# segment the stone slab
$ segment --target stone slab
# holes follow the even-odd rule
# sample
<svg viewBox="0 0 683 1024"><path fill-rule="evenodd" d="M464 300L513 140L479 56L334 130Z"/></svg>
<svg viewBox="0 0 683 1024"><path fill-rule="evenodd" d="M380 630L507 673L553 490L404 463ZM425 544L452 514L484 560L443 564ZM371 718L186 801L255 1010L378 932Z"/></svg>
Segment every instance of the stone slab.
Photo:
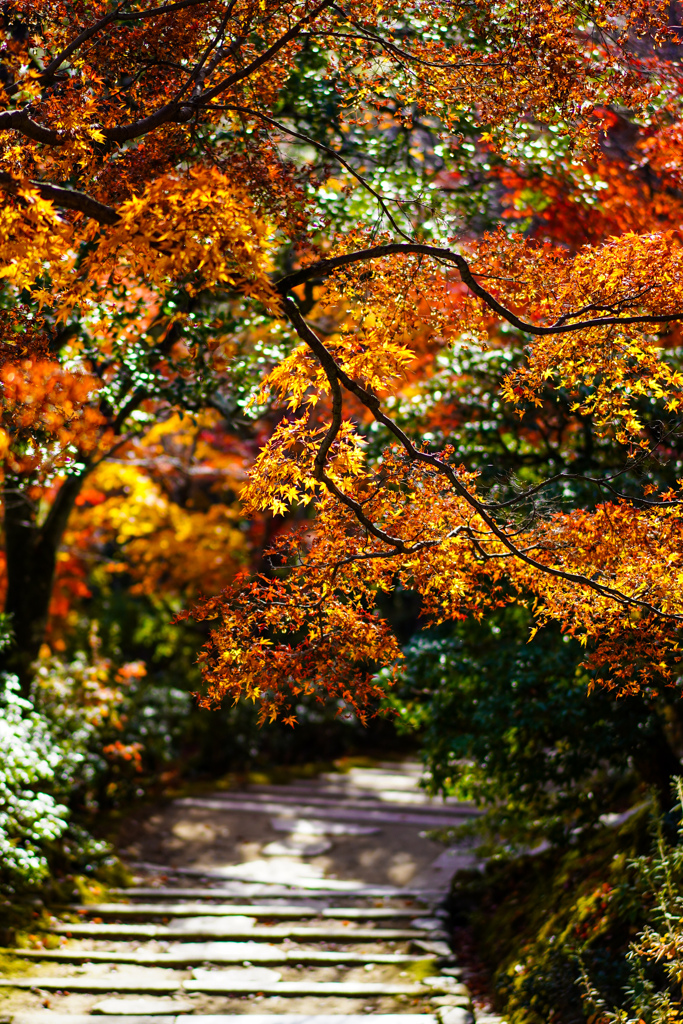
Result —
<svg viewBox="0 0 683 1024"><path fill-rule="evenodd" d="M220 917L241 917L245 920L256 917L308 918L318 916L323 908L319 908L299 905L275 906L224 904L160 903L104 903L73 906L69 909L75 913L86 915L130 917L135 916L193 917L201 916ZM419 916L419 912L415 912L412 916Z"/></svg>
<svg viewBox="0 0 683 1024"><path fill-rule="evenodd" d="M399 1014L321 1014L312 1015L296 1014L246 1014L242 1015L230 1014L179 1016L174 1024L368 1024L369 1016L373 1024L437 1024L436 1016L428 1013L420 1014L411 1013Z"/></svg>
<svg viewBox="0 0 683 1024"><path fill-rule="evenodd" d="M272 865L263 861L263 875L254 874L254 862L238 865L185 867L134 861L129 864L133 868L167 876L188 876L215 880L225 883L240 883L251 892L257 886L261 887L261 895L283 892L290 897L296 890L308 896L313 892L317 896L340 896L377 898L388 897L443 898L443 889L432 886L417 887L410 883L404 887L390 886L365 886L360 881L342 880L311 876L282 879L272 877ZM117 893L131 893L135 889L111 890ZM201 891L216 892L208 889Z"/></svg>
<svg viewBox="0 0 683 1024"><path fill-rule="evenodd" d="M174 999L143 998L124 999L112 998L106 999L93 1006L92 1013L96 1015L125 1015L128 1019L132 1016L141 1017L185 1013L192 1013L194 1008L193 1004L190 1000Z"/></svg>
<svg viewBox="0 0 683 1024"><path fill-rule="evenodd" d="M125 924L76 924L64 923L52 926L47 929L50 933L80 938L105 938L178 940L181 935L185 938L215 940L222 937L236 939L242 937L248 940L262 939L267 940L292 938L312 941L323 940L338 942L416 940L431 937L429 933L417 929L349 928L331 925L327 927L314 925L310 927L266 926L239 929L225 927L219 918L209 923L196 924L194 919L179 919L178 924L183 924L183 928L163 925Z"/></svg>
<svg viewBox="0 0 683 1024"><path fill-rule="evenodd" d="M314 857L329 851L332 847L332 843L326 838L302 835L295 833L280 840L276 840L264 846L261 852L263 856L276 857L289 856Z"/></svg>
<svg viewBox="0 0 683 1024"><path fill-rule="evenodd" d="M428 954L441 958L446 958L452 956L452 951L449 945L444 940L417 940L413 943L417 948Z"/></svg>
<svg viewBox="0 0 683 1024"><path fill-rule="evenodd" d="M445 849L431 864L412 879L411 884L424 889L440 889L445 892L449 890L452 879L457 871L462 870L483 869L483 863L473 850L461 846Z"/></svg>
<svg viewBox="0 0 683 1024"><path fill-rule="evenodd" d="M73 1013L63 1014L50 1011L45 1012L33 1011L29 1013L21 1012L10 1016L11 1024L93 1024L93 1016L89 1014L77 1014ZM95 1017L97 1024L177 1024L177 1015L129 1015L111 1015ZM197 1021L195 1017L183 1017L185 1021Z"/></svg>
<svg viewBox="0 0 683 1024"><path fill-rule="evenodd" d="M334 1014L194 1014L190 1016L182 1014L177 1016L173 1015L99 1015L97 1024L368 1024L368 1015ZM10 1017L13 1024L92 1024L94 1018L89 1014L63 1014L50 1011L33 1011L29 1013L17 1013ZM408 1014L372 1014L372 1024L437 1024L437 1017L432 1014ZM497 1017L496 1024L503 1024Z"/></svg>
<svg viewBox="0 0 683 1024"><path fill-rule="evenodd" d="M476 808L471 802L461 801L454 797L447 797L445 801L440 797L431 797L424 791L416 787L402 788L391 788L384 778L382 790L368 789L360 785L358 779L350 783L344 778L321 783L288 783L283 786L275 784L249 784L242 792L251 797L266 796L279 796L284 800L299 799L307 799L329 803L342 798L344 802L365 804L369 803L394 804L408 804L440 812L450 810L466 813L476 812ZM227 790L225 795L234 795L236 791Z"/></svg>
<svg viewBox="0 0 683 1024"><path fill-rule="evenodd" d="M266 996L300 996L323 997L327 996L352 997L394 996L398 995L415 996L425 995L425 990L420 984L387 984L364 982L310 982L290 981L259 985L257 991L252 984L226 980L205 978L200 981L187 981L182 983L183 991L217 995L244 994L248 995L257 993Z"/></svg>
<svg viewBox="0 0 683 1024"><path fill-rule="evenodd" d="M471 1004L471 1000L468 996L447 994L449 995L438 996L430 998L429 1003L436 1007L461 1007L470 1008Z"/></svg>
<svg viewBox="0 0 683 1024"><path fill-rule="evenodd" d="M215 980L206 976L201 979L179 982L173 979L166 982L139 978L129 979L117 977L60 977L0 978L0 988L36 989L44 991L103 993L111 996L124 993L171 994L181 991L223 995L238 994L250 995L255 994L286 996L317 996L364 997L394 995L421 996L429 992L421 984L387 984L367 982L317 982L294 981L262 983L256 986L250 981L241 982L233 977L237 972L225 972L215 971Z"/></svg>
<svg viewBox="0 0 683 1024"><path fill-rule="evenodd" d="M443 928L444 922L444 918L435 916L433 917L426 917L416 916L413 920L415 927L427 932L432 933Z"/></svg>
<svg viewBox="0 0 683 1024"><path fill-rule="evenodd" d="M350 808L339 802L334 806L294 803L290 805L293 814L303 817L314 817L344 821L357 821L398 826L419 826L423 828L433 828L452 827L455 823L455 816L451 814L417 813L413 810L398 809L394 811L383 808ZM174 801L173 805L181 808L192 807L222 811L232 811L244 813L262 813L270 815L280 815L282 811L282 804L279 800L267 800L239 799L237 795L225 796L218 794L211 797L185 797ZM470 817L469 813L459 817Z"/></svg>
<svg viewBox="0 0 683 1024"><path fill-rule="evenodd" d="M275 831L285 832L295 835L322 836L329 835L366 835L377 834L381 831L378 827L370 825L361 825L350 822L338 822L296 817L280 817L271 819L270 824Z"/></svg>
<svg viewBox="0 0 683 1024"><path fill-rule="evenodd" d="M13 956L39 961L70 963L81 963L85 961L96 963L125 963L143 966L174 967L187 967L208 962L217 964L226 963L242 963L246 961L281 964L288 963L308 963L360 965L370 962L374 964L404 964L435 959L424 954L378 953L373 954L342 951L284 949L265 943L250 943L211 942L207 943L188 943L163 953L149 953L139 950L106 952L102 951L68 949L54 950L29 950L17 949L12 951Z"/></svg>
<svg viewBox="0 0 683 1024"><path fill-rule="evenodd" d="M247 967L237 967L227 970L216 970L211 968L203 967L196 968L192 973L192 980L200 982L206 981L210 984L214 984L218 981L225 985L238 984L241 988L248 984L252 992L260 991L263 985L270 986L281 981L282 977L281 973L266 967L251 965Z"/></svg>
<svg viewBox="0 0 683 1024"><path fill-rule="evenodd" d="M28 978L0 978L0 988L36 989L46 991L81 992L111 994L128 992L132 993L171 994L179 991L182 983L176 980L163 981L155 980L146 981L139 977L128 979L124 977L52 977L35 976Z"/></svg>
<svg viewBox="0 0 683 1024"><path fill-rule="evenodd" d="M351 809L383 809L390 813L408 811L417 815L434 814L450 816L455 820L461 820L466 817L473 817L481 813L473 804L461 803L457 801L444 803L440 799L432 800L416 790L397 791L385 790L372 792L353 787L310 789L286 786L286 792L276 792L274 787L269 791L267 787L250 787L241 793L232 791L211 794L223 798L239 798L260 801L276 798L285 805L303 803L313 806L327 806L342 805Z"/></svg>
<svg viewBox="0 0 683 1024"><path fill-rule="evenodd" d="M297 905L279 906L215 904L169 903L138 904L134 903L107 903L75 906L69 909L81 915L128 917L156 916L169 917L243 917L242 925L251 918L313 918L318 916L329 919L356 920L389 919L402 917L426 920L435 920L431 918L420 918L425 913L423 908L398 908L314 907ZM417 927L433 927L423 925Z"/></svg>
<svg viewBox="0 0 683 1024"><path fill-rule="evenodd" d="M322 889L318 887L298 888L281 883L234 881L223 881L222 885L216 887L158 886L132 886L126 889L111 888L110 895L132 898L179 899L224 900L246 898L281 898L288 899L297 898L307 900L371 898L376 899L411 898L416 899L420 902L429 902L433 898L442 896L441 891L414 890L409 887L387 891L386 887L371 887L354 889L349 891L328 889ZM163 869L157 869L173 874L175 869Z"/></svg>
<svg viewBox="0 0 683 1024"><path fill-rule="evenodd" d="M438 1012L438 1017L441 1024L474 1024L474 1016L469 1010L463 1007L443 1007Z"/></svg>

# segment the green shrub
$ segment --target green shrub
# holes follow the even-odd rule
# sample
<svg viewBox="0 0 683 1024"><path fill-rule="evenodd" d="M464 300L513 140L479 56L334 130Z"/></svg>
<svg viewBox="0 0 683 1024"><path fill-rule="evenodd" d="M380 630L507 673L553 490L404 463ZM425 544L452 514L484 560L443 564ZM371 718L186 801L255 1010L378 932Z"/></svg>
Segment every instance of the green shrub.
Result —
<svg viewBox="0 0 683 1024"><path fill-rule="evenodd" d="M52 656L39 659L29 701L18 696L19 684L15 677L4 675L0 689L0 892L14 895L34 890L49 878L99 871L112 860L110 846L92 836L87 827L91 815L105 802L113 803L129 796L139 787L148 742L163 750L168 726L168 700L161 711L152 697L141 701L139 683L144 677L144 666L134 663L115 668L111 661L100 657L96 642L92 643L90 655L79 653L68 663ZM186 694L175 700L184 713L188 705Z"/></svg>
<svg viewBox="0 0 683 1024"><path fill-rule="evenodd" d="M529 642L530 615L524 607L511 606L479 622L470 620L420 634L407 645L398 683L389 703L397 713L398 729L420 734L432 789L473 800L486 810L477 827L488 843L488 852L519 850L542 841L566 845L576 830L594 826L604 813L626 807L638 785L654 786L663 801L669 800L671 776L682 769L675 750L675 725L680 720L683 704L672 691L649 690L639 695L618 697L597 686L589 696L589 677L581 667L582 647L550 626Z"/></svg>
<svg viewBox="0 0 683 1024"><path fill-rule="evenodd" d="M113 660L100 655L97 631L92 630L89 654L78 650L68 662L50 654L38 660L31 693L37 708L49 723L54 743L62 750L77 752L79 759L78 776L68 773L59 776L58 784L68 797L70 807L76 811L91 813L144 794L156 777L178 754L178 745L190 708L190 695L173 687L164 687L148 680L146 666L140 661L129 662L117 667Z"/></svg>

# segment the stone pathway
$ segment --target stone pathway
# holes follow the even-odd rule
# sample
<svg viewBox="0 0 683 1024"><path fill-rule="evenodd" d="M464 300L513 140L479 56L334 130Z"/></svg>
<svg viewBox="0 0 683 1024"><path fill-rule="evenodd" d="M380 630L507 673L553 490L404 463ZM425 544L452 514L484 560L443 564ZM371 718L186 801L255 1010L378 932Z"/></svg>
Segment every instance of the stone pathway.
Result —
<svg viewBox="0 0 683 1024"><path fill-rule="evenodd" d="M444 851L424 835L425 830L460 823L476 812L468 804L430 800L419 787L420 766L404 762L323 775L314 780L283 786L261 785L175 800L163 810L128 827L127 852L137 876L135 886L112 893L115 902L68 907L48 928L59 948L13 951L29 966L25 974L0 978L0 1019L15 1024L85 1024L94 1018L108 1024L355 1024L370 1015L379 1024L472 1024L475 1012L447 942L445 899L453 872L474 862L466 849ZM503 1024L489 1013L477 1015L478 1024Z"/></svg>

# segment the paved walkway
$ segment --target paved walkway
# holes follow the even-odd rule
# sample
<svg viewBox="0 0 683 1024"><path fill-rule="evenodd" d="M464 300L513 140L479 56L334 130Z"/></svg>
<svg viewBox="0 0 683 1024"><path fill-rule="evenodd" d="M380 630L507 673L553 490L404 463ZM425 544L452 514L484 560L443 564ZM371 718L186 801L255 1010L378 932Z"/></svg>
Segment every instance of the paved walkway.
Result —
<svg viewBox="0 0 683 1024"><path fill-rule="evenodd" d="M445 851L425 836L425 830L461 823L474 813L470 805L430 800L419 787L420 766L404 762L350 770L284 786L253 786L178 799L159 812L129 824L125 851L137 876L134 887L113 892L114 902L68 907L48 928L59 948L15 951L29 966L27 973L0 979L0 1017L15 1024L85 1024L94 1018L105 1024L356 1024L369 1015L379 1024L471 1024L476 1016L449 947L444 901L454 870L473 862L467 850ZM478 1024L502 1024L489 1014L479 1014Z"/></svg>

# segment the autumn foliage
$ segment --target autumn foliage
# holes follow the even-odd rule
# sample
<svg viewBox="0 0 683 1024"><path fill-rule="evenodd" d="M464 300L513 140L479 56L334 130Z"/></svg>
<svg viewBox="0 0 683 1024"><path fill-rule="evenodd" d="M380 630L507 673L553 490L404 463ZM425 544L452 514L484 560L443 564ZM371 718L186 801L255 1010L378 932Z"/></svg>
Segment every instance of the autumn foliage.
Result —
<svg viewBox="0 0 683 1024"><path fill-rule="evenodd" d="M202 661L206 704L243 698L261 703L263 719L295 720L291 701L303 692L337 700L364 716L381 695L372 673L400 657L397 641L376 609L377 595L401 588L420 594L425 621L439 623L521 600L532 609L538 626L553 619L582 642L599 678L626 691L677 675L683 565L681 483L655 471L683 408L683 375L673 354L683 310L680 27L669 3L604 0L586 7L553 0L518 3L418 0L410 6L361 0L348 7L326 0L180 0L171 3L17 0L2 9L0 276L3 308L0 445L5 483L7 598L25 674L45 635L60 551L67 542L85 565L91 551L116 543L135 587L168 587L201 599L191 614L213 627ZM498 384L500 400L532 438L551 423L553 402L565 402L572 432L587 422L610 464L552 466L532 477L491 482L452 443L434 441L433 423L467 419L465 398L456 410L438 402L408 429L395 413L402 402L419 399L449 351L523 351ZM199 505L169 498L179 463L205 474ZM575 502L560 496L580 478L586 486Z"/></svg>

